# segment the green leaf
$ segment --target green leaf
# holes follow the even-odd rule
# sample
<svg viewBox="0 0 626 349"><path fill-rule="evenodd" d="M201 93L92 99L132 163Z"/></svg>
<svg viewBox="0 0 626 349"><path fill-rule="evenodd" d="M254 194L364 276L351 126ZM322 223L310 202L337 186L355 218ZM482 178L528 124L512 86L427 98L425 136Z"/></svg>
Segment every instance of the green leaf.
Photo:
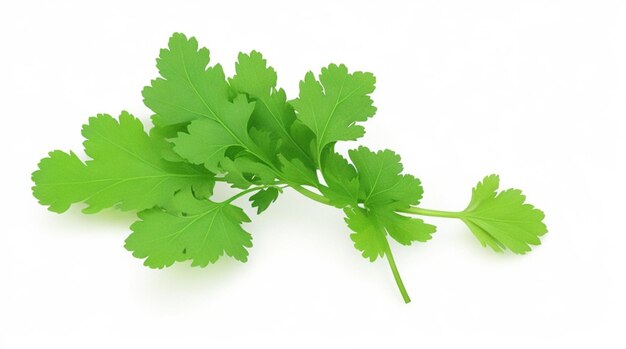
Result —
<svg viewBox="0 0 626 349"><path fill-rule="evenodd" d="M354 243L355 248L362 252L362 256L373 262L379 257L385 256L388 262L396 283L405 303L409 303L411 300L401 278L388 242L386 238L386 233L388 233L393 237L400 240L405 244L409 244L415 240L421 241L427 233L428 228L418 222L408 222L401 216L392 214L388 215L357 207L344 209L347 225L355 232L350 236ZM421 233L405 230L409 228L416 228L421 230ZM391 226L385 226L385 223L391 223ZM392 231L389 229L398 229L398 231ZM383 216L383 220L379 219Z"/></svg>
<svg viewBox="0 0 626 349"><path fill-rule="evenodd" d="M233 160L226 158L222 159L221 166L226 172L225 178L227 182L232 184L233 187L242 189L246 189L253 185L263 185L275 183L275 176L272 170L264 164L254 160L249 157L241 156L243 157L238 157Z"/></svg>
<svg viewBox="0 0 626 349"><path fill-rule="evenodd" d="M279 160L281 164L281 169L282 177L290 183L297 185L307 185L315 187L319 186L319 181L315 170L305 165L303 162L296 158L292 159L286 159L283 155L279 155Z"/></svg>
<svg viewBox="0 0 626 349"><path fill-rule="evenodd" d="M205 48L199 48L195 38L188 39L182 34L175 33L170 39L167 49L162 50L156 64L162 77L152 81L151 85L143 89L144 103L157 114L152 118L156 127L170 127L174 125L189 125L188 134L180 133L173 141L175 145L174 150L183 157L196 164L203 164L213 172L217 172L219 162L229 147L239 146L252 154L261 158L260 151L248 135L248 123L254 107L254 103L249 103L245 95L239 95L231 102L232 93L220 64L209 68L209 51Z"/></svg>
<svg viewBox="0 0 626 349"><path fill-rule="evenodd" d="M274 187L269 187L259 191L253 195L249 199L252 203L252 207L257 207L257 214L259 214L266 210L272 203L276 201L280 192L278 188Z"/></svg>
<svg viewBox="0 0 626 349"><path fill-rule="evenodd" d="M334 151L328 153L324 160L324 165L322 171L323 176L326 183L326 187L321 187L320 190L324 196L330 199L332 205L339 208L343 208L347 206L357 207L359 195L359 181L356 170L344 157Z"/></svg>
<svg viewBox="0 0 626 349"><path fill-rule="evenodd" d="M268 131L259 129L253 126L249 130L248 132L251 139L257 147L257 151L260 156L256 156L257 159L264 158L262 159L267 159L267 164L275 168L281 164L278 160L278 154L282 154L280 147L280 140L276 138L274 134ZM255 160L260 163L266 163L262 161Z"/></svg>
<svg viewBox="0 0 626 349"><path fill-rule="evenodd" d="M161 127L175 125L185 125L194 120L207 118L212 119L216 118L215 113L227 108L231 92L220 64L207 68L209 61L209 50L205 48L199 48L196 38L187 38L184 34L176 33L170 37L167 49L162 49L157 60L157 67L162 78L154 79L142 92L145 104L157 114L153 118L154 126Z"/></svg>
<svg viewBox="0 0 626 349"><path fill-rule="evenodd" d="M192 163L197 164L203 164L205 167L213 172L219 172L219 162L223 159L228 148L235 146L241 146L247 149L257 149L256 145L251 140L247 130L247 120L236 120L234 116L227 125L218 120L208 119L196 120L191 123L188 128L188 133L179 133L177 138L173 138L174 147L174 151ZM230 111L234 115L243 115L251 113L253 105L248 103L245 96L239 96L235 100Z"/></svg>
<svg viewBox="0 0 626 349"><path fill-rule="evenodd" d="M161 155L169 146L165 141L158 137L149 136L143 129L142 122L124 111L119 118L119 122L110 116L105 114L90 118L88 124L83 127L85 153L92 159L83 163L74 152L53 151L39 163L39 170L33 173L33 195L44 205L49 205L50 211L65 212L73 203L84 202L89 206L82 210L86 213L94 213L106 208L118 205L123 210L140 210L166 204L172 197L176 191L193 186L199 195L210 195L214 183L210 172L188 164L169 162L162 159Z"/></svg>
<svg viewBox="0 0 626 349"><path fill-rule="evenodd" d="M161 152L161 157L165 160L172 162L183 162L187 161L183 158L173 150L174 144L168 141L169 137L166 129L153 127L148 131L149 137L159 140L167 145Z"/></svg>
<svg viewBox="0 0 626 349"><path fill-rule="evenodd" d="M431 239L432 235L436 230L435 226L426 223L421 219L404 216L391 211L383 210L372 210L373 215L377 217L378 221L384 226L388 234L396 241L403 245L410 245L414 242L425 242Z"/></svg>
<svg viewBox="0 0 626 349"><path fill-rule="evenodd" d="M339 141L355 140L364 135L364 128L354 123L365 121L375 114L376 109L369 95L375 90L375 78L371 73L357 72L349 74L346 66L330 64L327 68L323 68L318 81L311 71L306 74L304 80L300 82L300 92L299 97L291 102L297 112L298 118L316 134L316 155L318 159L326 145Z"/></svg>
<svg viewBox="0 0 626 349"><path fill-rule="evenodd" d="M378 221L377 217L370 214L364 209L356 207L357 208L347 208L343 210L347 217L345 220L349 227L354 233L350 235L356 249L362 252L363 257L373 262L379 257L383 257L387 250L387 243L385 230L383 225Z"/></svg>
<svg viewBox="0 0 626 349"><path fill-rule="evenodd" d="M247 94L255 103L255 108L251 118L251 125L265 131L269 131L281 141L280 151L291 158L296 157L308 165L313 166L312 156L306 143L298 142L297 138L302 138L293 127L296 118L294 110L287 102L285 90L276 88L277 78L276 73L272 67L267 66L267 62L259 52L253 51L249 54L240 53L236 67L236 75L229 80L232 88L237 92Z"/></svg>
<svg viewBox="0 0 626 349"><path fill-rule="evenodd" d="M388 243L386 239L387 234L402 245L410 245L414 242L425 242L431 239L432 235L436 230L435 226L425 223L420 219L403 216L391 211L377 209L369 210L357 207L355 208L347 208L343 210L347 217L346 221L350 229L354 231L350 238L354 241L356 249L362 252L363 257L373 261L379 256L381 257L387 254Z"/></svg>
<svg viewBox="0 0 626 349"><path fill-rule="evenodd" d="M247 248L252 247L252 238L250 234L241 228L241 223L250 221L246 214L240 208L228 203L217 203L207 200L197 200L190 191L186 190L177 194L171 204L172 210L179 213L168 212L161 209L153 209L140 212L138 221L131 226L132 234L125 240L125 248L132 252L135 257L145 259L144 265L153 268L161 268L170 266L175 262L191 260L193 266L199 266L204 267L210 263L214 263L224 254L243 262L247 261L248 253Z"/></svg>
<svg viewBox="0 0 626 349"><path fill-rule="evenodd" d="M296 115L289 111L286 102L285 93L283 89L276 89L277 79L277 75L275 71L272 67L267 66L267 61L263 58L262 54L256 51L253 51L249 54L240 53L235 67L236 73L233 77L229 79L230 84L236 91L248 94L255 99L262 101L261 105L266 105L264 109L263 113L268 113L277 112L272 116L270 115L266 118L262 118L258 121L268 128L278 130L293 122Z"/></svg>
<svg viewBox="0 0 626 349"><path fill-rule="evenodd" d="M401 175L403 167L400 161L400 156L389 150L373 152L365 147L359 147L358 149L349 151L349 155L357 170L360 184L360 198L366 207L384 207L395 210L409 207L411 205L417 205L422 197L423 191L420 180L410 175Z"/></svg>
<svg viewBox="0 0 626 349"><path fill-rule="evenodd" d="M546 225L542 222L544 215L542 211L525 202L525 197L520 190L512 189L497 192L499 185L499 178L496 174L485 177L473 190L470 203L460 216L483 246L488 246L498 252L508 249L517 254L523 254L531 250L531 245L538 245L542 242L538 239L548 231Z"/></svg>

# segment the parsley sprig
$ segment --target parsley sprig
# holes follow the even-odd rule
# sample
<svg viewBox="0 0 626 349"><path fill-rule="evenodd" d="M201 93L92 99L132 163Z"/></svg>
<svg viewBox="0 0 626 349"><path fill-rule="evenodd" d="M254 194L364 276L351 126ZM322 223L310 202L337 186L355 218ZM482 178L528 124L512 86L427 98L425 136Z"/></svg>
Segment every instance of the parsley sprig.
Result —
<svg viewBox="0 0 626 349"><path fill-rule="evenodd" d="M260 215L289 187L312 200L342 209L355 247L370 261L386 257L405 303L410 301L392 254L390 239L402 245L429 241L436 227L414 216L456 218L464 222L480 242L498 252L508 250L521 255L540 243L539 237L547 232L542 212L526 202L521 191L513 189L499 191L499 178L495 175L487 176L473 189L470 204L461 212L438 211L419 207L423 192L420 180L403 172L400 156L390 150L373 151L363 146L348 151L348 159L335 151L336 142L356 140L365 134L361 124L377 112L370 97L375 87L375 78L371 73L349 72L346 66L331 64L316 75L309 71L301 82L299 97L289 101L284 90L276 86L277 76L260 53L239 54L234 77L227 79L220 64L209 65L209 50L198 46L196 39L177 33L170 38L168 48L161 50L157 63L160 76L143 90L144 103L154 112L151 131L146 132L142 121L123 111L118 118L103 114L92 117L82 130L87 161L83 161L73 152L53 151L39 163L39 169L33 173L33 195L53 212L64 212L74 203L85 203L84 213L95 213L110 207L138 211L139 220L132 225L125 247L150 268L165 268L176 262L191 261L191 265L204 267L225 255L246 262L253 237L241 226L251 221L243 210L232 203L246 194ZM224 202L211 200L215 183L226 183L241 191Z"/></svg>

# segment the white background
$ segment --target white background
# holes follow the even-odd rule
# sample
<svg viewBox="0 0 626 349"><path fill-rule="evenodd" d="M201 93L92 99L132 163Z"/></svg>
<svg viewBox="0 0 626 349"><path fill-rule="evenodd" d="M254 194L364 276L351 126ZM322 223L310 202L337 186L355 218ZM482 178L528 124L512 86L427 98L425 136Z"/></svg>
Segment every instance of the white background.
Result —
<svg viewBox="0 0 626 349"><path fill-rule="evenodd" d="M0 280L0 348L119 348L229 347L313 348L328 347L501 348L626 348L626 284L625 159L626 139L626 4L622 1L420 1L288 2L218 1L83 2L43 1L3 2L0 8L1 183ZM542 245L526 256L499 255L483 248L460 222L430 219L440 229L431 242L410 247L392 246L401 273L414 302L404 305L385 261L367 262L352 246L341 212L289 192L259 218L241 199L254 221L245 228L252 232L255 246L246 265L227 259L201 270L183 264L161 271L149 270L122 247L134 214L110 211L94 216L81 216L79 205L64 215L49 214L30 194L30 174L50 149L81 150L80 128L90 115L104 112L117 115L123 108L146 120L151 113L141 102L140 89L157 75L154 60L174 30L196 36L231 75L238 51L261 50L279 73L279 83L295 98L300 77L329 63L346 63L352 70L370 70L378 77L374 99L380 112L366 124L367 134L359 143L376 149L389 148L401 153L406 170L422 179L425 189L424 208L461 210L469 200L470 188L487 173L499 172L503 186L523 188L530 201L546 212L549 231Z"/></svg>

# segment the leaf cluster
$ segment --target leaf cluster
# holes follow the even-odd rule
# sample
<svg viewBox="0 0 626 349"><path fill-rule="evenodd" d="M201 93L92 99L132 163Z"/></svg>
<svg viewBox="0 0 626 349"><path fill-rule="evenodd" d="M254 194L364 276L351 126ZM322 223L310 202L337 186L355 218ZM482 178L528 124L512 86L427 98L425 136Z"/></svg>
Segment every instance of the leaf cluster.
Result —
<svg viewBox="0 0 626 349"><path fill-rule="evenodd" d="M373 151L363 146L350 150L345 157L334 150L337 142L357 140L365 134L363 123L376 113L371 96L375 88L375 77L370 73L349 71L346 66L333 64L323 68L318 75L308 72L300 83L298 97L289 101L284 90L277 86L277 75L259 52L238 55L234 76L227 78L220 64L211 65L209 50L199 46L195 39L176 32L157 58L158 76L142 92L145 104L154 113L148 132L141 121L127 112L122 112L117 118L104 114L92 117L82 130L87 161L83 161L73 152L53 151L39 163L39 169L33 173L33 195L53 212L64 212L74 203L85 203L84 213L94 213L110 207L139 212L124 246L151 268L164 268L176 262L189 261L195 266L205 266L226 255L241 261L247 260L253 237L242 226L251 220L233 201L247 194L252 205L260 215L277 200L285 188L291 188L311 199L342 209L355 247L370 261L386 256L404 297L408 299L391 254L389 238L402 245L428 241L436 228L413 215L461 218L482 244L498 251L509 250L523 254L540 243L539 237L546 232L542 212L527 203L519 190L498 191L498 176L488 176L474 188L470 205L462 212L433 211L418 207L424 193L420 179L405 173L399 155L390 150ZM212 199L214 186L221 181L240 191L228 200L217 202Z"/></svg>

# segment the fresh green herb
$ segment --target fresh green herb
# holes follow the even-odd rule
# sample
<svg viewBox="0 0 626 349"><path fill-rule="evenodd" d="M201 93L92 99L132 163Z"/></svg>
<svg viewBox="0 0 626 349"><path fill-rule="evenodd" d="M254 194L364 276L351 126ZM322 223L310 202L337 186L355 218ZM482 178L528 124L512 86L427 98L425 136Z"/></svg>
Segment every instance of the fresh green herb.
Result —
<svg viewBox="0 0 626 349"><path fill-rule="evenodd" d="M276 87L277 75L258 52L239 55L234 78L227 78L219 64L209 66L209 50L198 47L197 40L178 33L172 36L167 49L162 50L156 63L161 75L142 91L145 103L154 113L151 130L147 134L141 121L124 111L117 119L103 114L91 118L83 128L85 154L91 159L84 162L73 152L53 151L39 163L39 169L33 173L33 195L53 212L64 212L74 203L86 203L85 213L94 213L109 207L138 211L139 220L132 225L125 247L151 268L163 268L189 259L192 266L205 266L216 261L225 254L243 262L247 260L253 237L241 227L250 218L232 202L246 194L259 214L266 210L288 187L317 202L343 209L356 248L370 261L386 257L405 302L410 301L397 269L390 247L389 237L402 245L429 241L436 227L412 215L453 218L463 221L480 242L498 252L508 249L521 255L540 243L539 237L547 232L541 211L526 203L521 191L513 189L498 191L499 179L496 175L487 176L473 188L470 205L461 212L438 211L418 207L424 191L420 180L403 172L403 167L397 154L389 150L374 152L363 146L348 152L349 161L334 150L336 142L356 140L365 133L361 123L374 115L376 110L369 95L374 91L375 79L371 73L351 72L343 65L328 65L317 77L310 71L301 82L298 98L288 101L284 90ZM224 182L242 191L225 201L211 201L215 182Z"/></svg>

